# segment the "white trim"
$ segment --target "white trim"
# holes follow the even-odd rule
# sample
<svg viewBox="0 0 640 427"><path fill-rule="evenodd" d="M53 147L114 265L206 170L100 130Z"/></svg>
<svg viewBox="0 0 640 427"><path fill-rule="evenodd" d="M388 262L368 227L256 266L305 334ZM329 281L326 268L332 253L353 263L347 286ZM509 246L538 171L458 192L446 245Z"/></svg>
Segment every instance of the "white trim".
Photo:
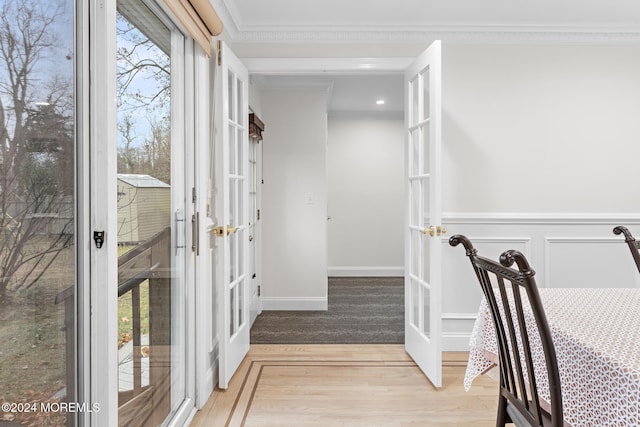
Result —
<svg viewBox="0 0 640 427"><path fill-rule="evenodd" d="M640 36L637 27L557 25L466 25L462 24L433 26L415 25L404 26L381 24L373 26L354 22L342 25L318 25L305 27L279 24L267 25L254 25L243 22L235 2L226 0L210 0L225 27L223 34L229 34L230 41L247 43L274 42L284 43L343 42L374 43L389 42L402 43L410 42L428 44L437 39L447 42L482 43L546 43L555 42L578 43L640 43Z"/></svg>
<svg viewBox="0 0 640 427"><path fill-rule="evenodd" d="M465 26L435 27L428 30L418 27L389 28L385 29L378 28L336 26L330 27L311 27L309 28L256 26L246 31L240 31L233 35L233 42L251 43L280 42L297 43L346 42L371 43L419 43L428 44L436 40L455 43L466 43L543 44L547 43L606 44L636 44L640 42L640 35L636 29L613 29L609 28L593 29L542 27L530 27L523 31L521 27L494 27L490 26L480 27Z"/></svg>
<svg viewBox="0 0 640 427"><path fill-rule="evenodd" d="M90 124L92 108L90 102L90 51L89 10L93 7L93 3L75 1L76 10L75 29L76 40L75 45L76 55L76 113L77 129L75 145L76 149L76 232L75 248L76 252L76 281L75 285L76 329L76 396L69 396L79 402L92 403L91 384L91 352L92 348L91 309L92 277L91 270L94 265L92 259L94 255L91 246L92 242L91 229L92 222L91 193L91 146L85 141L91 141L91 129ZM91 425L91 413L83 412L77 415L77 425ZM90 286L80 286L86 283Z"/></svg>
<svg viewBox="0 0 640 427"><path fill-rule="evenodd" d="M443 313L441 317L444 320L462 320L475 321L477 317L477 313Z"/></svg>
<svg viewBox="0 0 640 427"><path fill-rule="evenodd" d="M263 303L263 311L274 310L299 310L322 311L326 311L328 308L328 301L327 297L304 297L300 298L294 297L262 297Z"/></svg>
<svg viewBox="0 0 640 427"><path fill-rule="evenodd" d="M118 280L117 261L117 214L114 203L116 199L116 155L117 151L116 130L116 0L91 0L89 19L89 55L91 82L89 90L91 102L90 107L90 179L91 233L96 230L105 230L105 241L101 249L97 249L92 239L87 242L91 258L91 327L91 363L90 368L91 402L100 404L100 411L91 414L91 427L110 427L118 424L118 393L117 312L117 294L116 289Z"/></svg>
<svg viewBox="0 0 640 427"><path fill-rule="evenodd" d="M455 352L461 351L468 352L470 348L470 343L471 333L463 332L446 332L442 334L442 351L446 351Z"/></svg>
<svg viewBox="0 0 640 427"><path fill-rule="evenodd" d="M400 266L336 266L334 267L328 267L328 276L333 277L404 277L404 267Z"/></svg>
<svg viewBox="0 0 640 427"><path fill-rule="evenodd" d="M606 224L616 222L628 224L640 224L640 213L528 213L506 213L502 212L488 213L473 213L451 212L443 212L443 222L450 224L560 224Z"/></svg>
<svg viewBox="0 0 640 427"><path fill-rule="evenodd" d="M245 65L251 74L279 74L283 73L302 74L317 74L320 70L324 73L342 73L346 72L361 73L366 72L367 74L376 72L387 73L403 73L412 62L414 58L406 57L381 57L377 58L243 58L242 61Z"/></svg>
<svg viewBox="0 0 640 427"><path fill-rule="evenodd" d="M619 245L623 244L626 246L624 239L620 236L615 236L612 232L612 237L593 237L589 236L585 237L580 236L574 237L568 237L564 236L560 237L544 236L544 280L543 284L539 284L540 287L547 287L549 283L551 283L550 269L551 261L551 245L556 244L572 243L585 244L612 244ZM635 286L640 288L640 275L634 274ZM630 254L628 258L632 258ZM625 247L625 252L628 253Z"/></svg>
<svg viewBox="0 0 640 427"><path fill-rule="evenodd" d="M197 88L195 95L195 171L194 184L196 191L196 204L195 209L199 214L198 245L199 254L196 259L196 269L195 304L196 322L195 329L196 333L195 352L196 386L195 398L196 408L202 408L210 396L215 386L214 374L217 366L212 365L214 357L211 353L213 349L214 326L213 317L214 308L213 303L213 281L211 265L212 256L209 246L209 236L206 231L208 194L209 148L211 139L209 135L210 123L210 77L209 60L200 49L196 49L195 74L195 81L194 88Z"/></svg>

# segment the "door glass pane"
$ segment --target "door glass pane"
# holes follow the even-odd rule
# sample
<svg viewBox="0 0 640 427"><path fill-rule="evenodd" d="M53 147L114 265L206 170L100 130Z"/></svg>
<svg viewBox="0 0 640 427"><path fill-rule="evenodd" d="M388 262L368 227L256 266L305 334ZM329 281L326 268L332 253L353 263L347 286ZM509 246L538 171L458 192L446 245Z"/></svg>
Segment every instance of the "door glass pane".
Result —
<svg viewBox="0 0 640 427"><path fill-rule="evenodd" d="M429 68L426 68L421 76L422 84L422 95L424 100L422 120L423 121L430 118L430 78Z"/></svg>
<svg viewBox="0 0 640 427"><path fill-rule="evenodd" d="M237 165L235 169L239 175L243 175L245 173L244 168L244 162L243 137L243 131L240 127L235 129L236 134L235 138L237 149Z"/></svg>
<svg viewBox="0 0 640 427"><path fill-rule="evenodd" d="M428 234L423 241L421 254L423 261L422 271L420 275L421 280L422 280L426 283L430 283L430 264L431 246L430 248L431 241L439 242L439 237L431 237L430 238Z"/></svg>
<svg viewBox="0 0 640 427"><path fill-rule="evenodd" d="M411 131L410 150L410 162L409 160L410 168L409 175L414 176L419 175L421 172L419 163L420 161L420 146L421 142L420 137L420 130L421 129L417 128Z"/></svg>
<svg viewBox="0 0 640 427"><path fill-rule="evenodd" d="M244 127L244 123L248 120L248 117L244 117L243 112L244 107L243 102L243 91L244 89L242 80L235 75L235 87L236 111L234 116L236 121L240 126Z"/></svg>
<svg viewBox="0 0 640 427"><path fill-rule="evenodd" d="M420 118L419 111L419 82L418 77L409 83L410 87L411 104L410 105L410 115L409 126L415 126Z"/></svg>
<svg viewBox="0 0 640 427"><path fill-rule="evenodd" d="M243 309L245 305L244 306L244 302L245 294L244 296L245 284L245 279L242 279L238 286L237 285L238 293L238 330L244 326L245 320L244 318L245 314Z"/></svg>
<svg viewBox="0 0 640 427"><path fill-rule="evenodd" d="M75 315L76 263L74 206L76 202L75 183L76 120L75 87L74 1L33 0L29 2L4 0L0 17L0 324L0 403L35 402L41 404L77 401L75 394ZM0 425L65 425L67 415L63 412L36 413L0 411ZM72 421L75 414L68 414Z"/></svg>
<svg viewBox="0 0 640 427"><path fill-rule="evenodd" d="M420 264L419 262L421 254L421 248L423 239L422 235L419 231L411 230L411 248L410 269L410 273L416 277L419 277L420 272L419 269Z"/></svg>
<svg viewBox="0 0 640 427"><path fill-rule="evenodd" d="M416 280L412 279L411 280L411 324L420 329L419 315L420 317L420 306L421 302L420 297L420 285Z"/></svg>
<svg viewBox="0 0 640 427"><path fill-rule="evenodd" d="M235 179L229 179L229 193L228 198L229 196L228 205L229 217L228 222L229 222L228 226L234 227L237 221L235 213L236 213L236 208L237 192L236 188L237 182Z"/></svg>
<svg viewBox="0 0 640 427"><path fill-rule="evenodd" d="M244 236L246 230L239 230L236 235L236 239L238 248L238 277L244 276L244 265L245 261L244 256L241 255L244 253L245 240Z"/></svg>
<svg viewBox="0 0 640 427"><path fill-rule="evenodd" d="M162 424L182 401L185 371L184 350L184 284L177 272L184 254L185 230L184 206L173 204L172 200L184 200L183 191L172 185L172 178L176 176L176 166L172 161L171 129L172 125L171 107L172 39L177 35L140 0L118 1L117 30L118 151L117 156L118 290L118 341L119 425L155 426Z"/></svg>
<svg viewBox="0 0 640 427"><path fill-rule="evenodd" d="M235 174L237 170L236 166L237 146L237 137L236 133L235 126L229 125L228 129L229 135L228 149L229 161L229 174Z"/></svg>
<svg viewBox="0 0 640 427"><path fill-rule="evenodd" d="M430 337L430 295L431 295L429 287L422 286L422 301L423 317L423 321L421 331L428 337Z"/></svg>
<svg viewBox="0 0 640 427"><path fill-rule="evenodd" d="M429 227L430 223L429 221L430 213L430 177L426 177L421 180L421 188L422 194L421 196L423 204L422 205L423 223L423 227L425 228Z"/></svg>
<svg viewBox="0 0 640 427"><path fill-rule="evenodd" d="M422 193L421 190L421 179L412 179L410 182L410 225L420 227L422 226L421 221L422 216L421 213L420 198Z"/></svg>
<svg viewBox="0 0 640 427"><path fill-rule="evenodd" d="M230 336L232 336L238 331L237 324L237 294L238 286L236 285L231 288L230 295L230 308L229 306L230 312Z"/></svg>
<svg viewBox="0 0 640 427"><path fill-rule="evenodd" d="M229 241L229 281L234 282L237 277L236 269L237 251L237 239L236 241L237 234L230 234L228 239Z"/></svg>
<svg viewBox="0 0 640 427"><path fill-rule="evenodd" d="M232 122L236 122L236 112L235 107L236 103L235 92L235 76L230 70L227 77L228 89L227 87L228 99L228 114L229 118Z"/></svg>
<svg viewBox="0 0 640 427"><path fill-rule="evenodd" d="M430 160L430 123L427 122L425 125L421 126L422 148L422 173L426 174L430 173L431 169Z"/></svg>

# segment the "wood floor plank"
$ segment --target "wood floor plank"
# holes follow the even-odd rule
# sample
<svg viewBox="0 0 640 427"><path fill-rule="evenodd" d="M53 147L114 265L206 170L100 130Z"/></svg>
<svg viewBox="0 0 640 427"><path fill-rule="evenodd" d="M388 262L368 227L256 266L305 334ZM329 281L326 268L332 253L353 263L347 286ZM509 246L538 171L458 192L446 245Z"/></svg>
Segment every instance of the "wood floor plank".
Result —
<svg viewBox="0 0 640 427"><path fill-rule="evenodd" d="M487 377L477 379L469 393L465 392L462 383L466 366L466 353L445 353L443 357L443 386L438 390L434 388L406 353L402 345L253 345L247 357L225 391L216 390L210 400L194 419L191 426L243 426L247 427L294 426L487 426L494 425L497 405L497 382Z"/></svg>

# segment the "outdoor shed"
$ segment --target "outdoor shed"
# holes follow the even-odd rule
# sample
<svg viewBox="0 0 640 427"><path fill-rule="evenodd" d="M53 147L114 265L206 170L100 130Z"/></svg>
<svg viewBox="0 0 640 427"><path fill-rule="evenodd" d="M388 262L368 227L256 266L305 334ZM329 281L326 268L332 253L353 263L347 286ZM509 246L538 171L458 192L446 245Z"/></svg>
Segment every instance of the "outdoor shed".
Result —
<svg viewBox="0 0 640 427"><path fill-rule="evenodd" d="M118 238L118 243L138 243L146 240L170 225L171 216L170 207L170 185L149 175L141 174L117 174Z"/></svg>

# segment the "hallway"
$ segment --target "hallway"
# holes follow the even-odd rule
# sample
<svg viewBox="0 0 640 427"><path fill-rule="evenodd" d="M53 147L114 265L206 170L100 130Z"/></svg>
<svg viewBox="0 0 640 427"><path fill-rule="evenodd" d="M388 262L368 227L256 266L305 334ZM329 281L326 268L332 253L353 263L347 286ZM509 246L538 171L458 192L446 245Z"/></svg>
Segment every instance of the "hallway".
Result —
<svg viewBox="0 0 640 427"><path fill-rule="evenodd" d="M444 353L443 358L443 387L436 391L405 352L402 345L253 345L250 351L226 391L216 390L207 404L196 416L191 425L195 427L214 426L463 426L489 426L494 424L497 400L497 382L487 377L478 378L468 394L462 389L467 353Z"/></svg>

